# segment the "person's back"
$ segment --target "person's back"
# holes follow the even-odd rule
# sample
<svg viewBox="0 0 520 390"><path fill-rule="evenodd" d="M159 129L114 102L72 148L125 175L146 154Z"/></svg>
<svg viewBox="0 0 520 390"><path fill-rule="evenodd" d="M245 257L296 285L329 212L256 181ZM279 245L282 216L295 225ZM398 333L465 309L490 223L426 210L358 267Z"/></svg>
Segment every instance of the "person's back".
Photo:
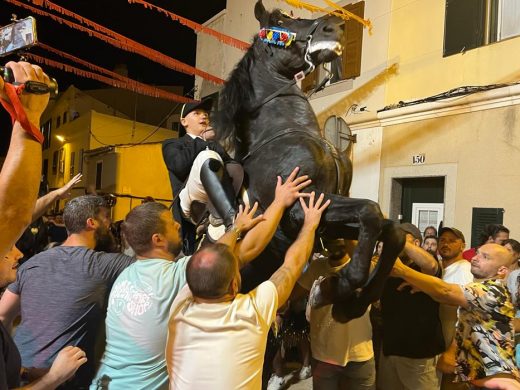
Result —
<svg viewBox="0 0 520 390"><path fill-rule="evenodd" d="M86 353L89 359L88 363L81 367L76 376L78 383L86 384L87 377L92 378L95 360L94 347L97 335L103 323L104 309L107 290L120 271L133 261L124 255L109 254L94 251L85 247L55 247L35 256L20 267L16 281L8 287L9 291L20 296L21 322L16 331L15 341L20 351L24 367L50 367L58 352L67 345L75 345L81 347Z"/></svg>
<svg viewBox="0 0 520 390"><path fill-rule="evenodd" d="M131 389L168 389L168 378L164 353L167 339L167 327L171 306L178 292L185 284L185 267L189 257L184 257L176 262L163 259L150 259L138 261L123 271L114 284L109 298L106 322L107 340L104 356L91 388L102 388L105 381L110 388Z"/></svg>
<svg viewBox="0 0 520 390"><path fill-rule="evenodd" d="M172 309L167 355L171 379L170 389L261 389L262 367L268 331L276 316L278 302L276 288L272 281L266 281L248 294L238 294L233 301L214 303L195 302L187 287L179 295Z"/></svg>

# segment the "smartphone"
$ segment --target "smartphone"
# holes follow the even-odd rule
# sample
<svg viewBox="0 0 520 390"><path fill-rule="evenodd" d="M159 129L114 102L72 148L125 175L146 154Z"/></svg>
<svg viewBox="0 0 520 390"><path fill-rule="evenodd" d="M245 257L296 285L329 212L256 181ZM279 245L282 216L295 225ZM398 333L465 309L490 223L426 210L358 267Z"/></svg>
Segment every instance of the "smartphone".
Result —
<svg viewBox="0 0 520 390"><path fill-rule="evenodd" d="M36 25L36 21L34 17L27 17L27 18L19 20L0 28L0 57L6 56L16 51L30 47L37 43Z"/></svg>

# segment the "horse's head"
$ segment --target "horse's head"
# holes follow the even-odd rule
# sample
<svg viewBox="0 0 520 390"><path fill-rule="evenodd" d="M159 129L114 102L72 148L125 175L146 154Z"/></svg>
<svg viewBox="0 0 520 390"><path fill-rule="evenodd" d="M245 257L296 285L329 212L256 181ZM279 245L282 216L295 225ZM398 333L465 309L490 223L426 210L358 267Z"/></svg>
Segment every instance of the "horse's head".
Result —
<svg viewBox="0 0 520 390"><path fill-rule="evenodd" d="M299 71L311 71L314 66L330 61L341 55L343 48L341 44L342 33L339 27L339 19L334 17L326 16L316 19L304 19L294 18L278 9L268 12L263 5L262 0L258 0L255 6L255 17L259 22L261 28L257 45L269 45L272 49L272 61L277 72L291 78Z"/></svg>

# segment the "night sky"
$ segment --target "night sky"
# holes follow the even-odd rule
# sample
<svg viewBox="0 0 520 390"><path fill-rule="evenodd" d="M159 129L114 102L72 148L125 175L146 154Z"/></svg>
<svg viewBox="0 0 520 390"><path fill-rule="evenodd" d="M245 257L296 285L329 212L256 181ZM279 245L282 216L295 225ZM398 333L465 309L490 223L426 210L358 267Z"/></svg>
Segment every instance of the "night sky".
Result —
<svg viewBox="0 0 520 390"><path fill-rule="evenodd" d="M138 4L130 4L125 0L77 0L71 1L53 0L54 3L173 58L193 66L195 65L196 35L193 30L174 21L154 10L146 9ZM133 54L117 48L85 33L58 23L45 16L31 15L30 11L10 4L4 0L0 0L0 25L10 24L11 13L15 13L19 20L28 16L34 16L37 21L37 32L39 41L60 50L110 70L119 64L126 64L128 69L128 77L152 85L183 85L186 92L192 88L194 80L193 76L171 70L153 62L137 54ZM225 8L226 0L151 0L148 2L199 23L203 23ZM45 68L46 72L57 80L62 91L72 84L81 89L105 88L105 85L96 81L65 73L53 68ZM7 114L2 110L0 117L1 132L0 155L5 154L10 125ZM36 54L81 68L82 67L36 47L30 50ZM11 60L17 60L17 56L8 56L0 59L2 65ZM42 7L47 12L56 14L64 19L68 18ZM19 0L28 4L30 2Z"/></svg>

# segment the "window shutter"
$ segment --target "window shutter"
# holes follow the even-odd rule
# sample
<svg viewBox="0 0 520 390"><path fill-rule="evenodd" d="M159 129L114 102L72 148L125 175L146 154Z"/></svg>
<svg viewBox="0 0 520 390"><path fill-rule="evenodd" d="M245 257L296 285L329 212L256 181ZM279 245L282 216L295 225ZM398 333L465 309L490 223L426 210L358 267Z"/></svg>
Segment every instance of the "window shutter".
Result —
<svg viewBox="0 0 520 390"><path fill-rule="evenodd" d="M343 65L343 79L349 79L357 77L361 74L361 61L362 49L363 25L357 21L351 20L345 21L344 30L344 48L342 57ZM356 3L345 6L345 9L360 17L364 17L365 1L361 1Z"/></svg>
<svg viewBox="0 0 520 390"><path fill-rule="evenodd" d="M471 241L471 247L474 248L479 245L479 236L482 231L487 224L503 224L503 215L505 211L503 208L472 208L472 218Z"/></svg>

